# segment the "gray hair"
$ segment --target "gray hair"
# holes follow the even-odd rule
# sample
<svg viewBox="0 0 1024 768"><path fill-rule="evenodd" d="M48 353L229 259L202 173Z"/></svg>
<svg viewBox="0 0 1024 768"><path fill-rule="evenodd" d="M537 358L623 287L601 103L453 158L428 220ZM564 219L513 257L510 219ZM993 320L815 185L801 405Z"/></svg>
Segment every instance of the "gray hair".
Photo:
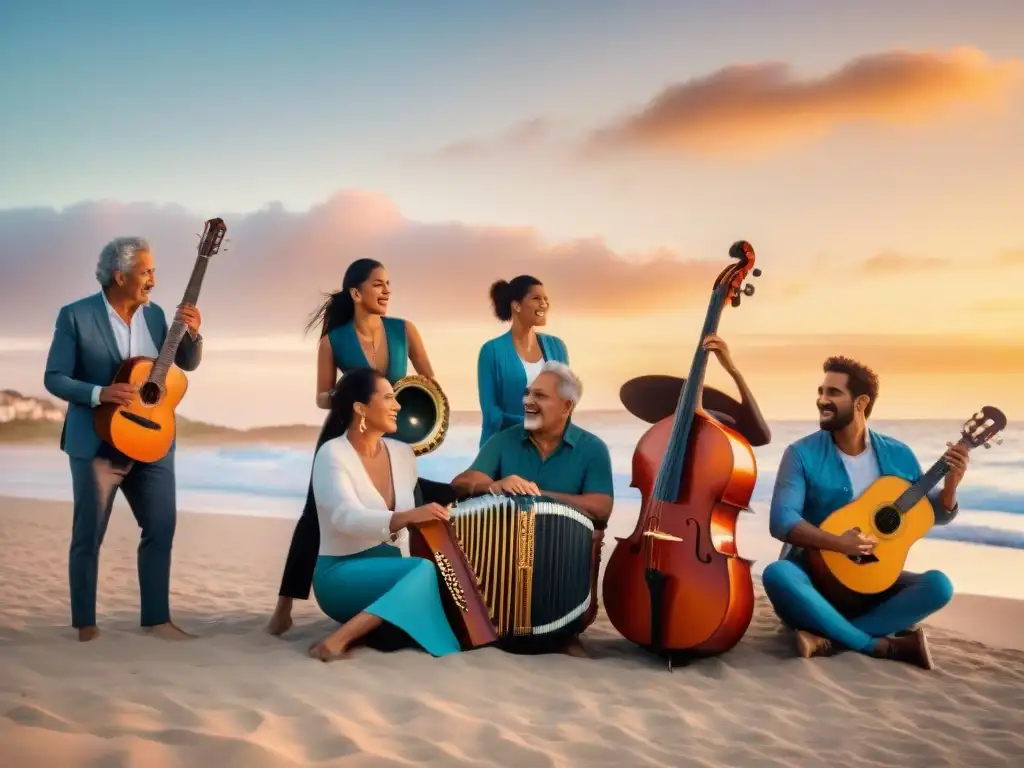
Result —
<svg viewBox="0 0 1024 768"><path fill-rule="evenodd" d="M113 272L118 271L126 274L132 268L138 251L151 251L150 244L145 239L138 237L119 237L112 240L104 246L100 253L95 274L96 278L102 287L109 287L113 281Z"/></svg>
<svg viewBox="0 0 1024 768"><path fill-rule="evenodd" d="M548 373L554 374L559 379L558 392L560 396L571 401L574 408L579 402L583 393L583 386L581 380L566 364L555 361L549 361L544 363L539 374Z"/></svg>

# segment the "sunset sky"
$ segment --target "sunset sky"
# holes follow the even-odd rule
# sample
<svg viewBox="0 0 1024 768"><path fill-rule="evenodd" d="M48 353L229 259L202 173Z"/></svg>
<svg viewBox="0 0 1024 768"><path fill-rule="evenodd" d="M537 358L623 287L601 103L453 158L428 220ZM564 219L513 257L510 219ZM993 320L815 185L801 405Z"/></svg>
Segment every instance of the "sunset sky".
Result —
<svg viewBox="0 0 1024 768"><path fill-rule="evenodd" d="M809 418L824 356L840 353L860 357L883 377L876 418L963 417L987 402L1024 415L1024 140L1024 2L737 0L712 3L559 0L547 2L183 2L162 6L110 1L100 5L43 0L0 8L0 272L0 386L41 395L44 355L58 307L98 289L92 274L101 245L116 235L139 234L153 241L158 265L157 301L171 312L182 294L204 218L225 217L232 243L210 265L200 302L207 350L180 413L231 425L321 420L313 404L315 338L301 336L305 317L355 257L374 256L388 264L394 293L391 313L415 321L456 410L476 409L476 356L481 342L506 330L490 313L486 290L493 279L529 272L545 282L553 304L548 329L564 339L587 391L581 408L617 408L619 386L632 375L687 372L713 283L733 240L750 240L763 270L755 296L723 315L721 328L769 418ZM724 381L713 363L709 382Z"/></svg>

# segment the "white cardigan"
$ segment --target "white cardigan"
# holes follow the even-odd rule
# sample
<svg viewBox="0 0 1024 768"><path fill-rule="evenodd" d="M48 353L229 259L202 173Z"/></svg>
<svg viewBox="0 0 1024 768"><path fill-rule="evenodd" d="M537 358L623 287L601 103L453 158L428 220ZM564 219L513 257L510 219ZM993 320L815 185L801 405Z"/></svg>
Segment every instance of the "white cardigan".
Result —
<svg viewBox="0 0 1024 768"><path fill-rule="evenodd" d="M360 552L391 540L390 522L392 514L385 501L372 482L359 456L346 435L325 442L317 452L312 468L312 483L320 530L319 555L348 555ZM415 489L418 478L415 455L409 444L385 438L384 443L389 453L394 487L396 513L415 508ZM394 543L407 552L407 532L403 527Z"/></svg>

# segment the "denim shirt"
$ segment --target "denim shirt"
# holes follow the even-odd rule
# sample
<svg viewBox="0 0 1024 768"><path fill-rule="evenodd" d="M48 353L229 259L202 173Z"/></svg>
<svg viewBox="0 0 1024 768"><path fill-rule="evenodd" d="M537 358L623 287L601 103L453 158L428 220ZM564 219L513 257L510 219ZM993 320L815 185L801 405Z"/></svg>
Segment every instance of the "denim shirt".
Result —
<svg viewBox="0 0 1024 768"><path fill-rule="evenodd" d="M851 481L830 433L823 430L807 436L789 445L784 452L776 478L770 509L769 527L773 538L786 542L790 531L802 520L818 527L834 511L853 501ZM911 483L916 482L923 474L920 464L909 446L893 438L868 430L868 436L878 463L880 476L897 476ZM946 510L941 501L941 483L929 492L928 497L934 509L936 525L945 525L955 517L956 511ZM802 551L787 544L779 556L784 559L798 559Z"/></svg>

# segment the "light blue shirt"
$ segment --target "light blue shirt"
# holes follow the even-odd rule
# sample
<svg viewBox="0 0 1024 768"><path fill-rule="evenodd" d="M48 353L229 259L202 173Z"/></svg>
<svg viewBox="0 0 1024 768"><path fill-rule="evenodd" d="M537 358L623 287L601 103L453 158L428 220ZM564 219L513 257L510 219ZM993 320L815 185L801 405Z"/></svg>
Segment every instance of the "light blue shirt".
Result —
<svg viewBox="0 0 1024 768"><path fill-rule="evenodd" d="M784 542L794 527L802 520L818 527L833 512L854 500L851 480L829 432L821 430L792 443L784 452L776 478L770 509L770 532L773 537ZM868 430L868 434L881 476L897 476L911 483L917 482L923 474L920 464L909 446L899 440ZM927 495L934 509L936 524L945 525L955 517L957 510L947 511L940 500L941 487L937 486ZM783 549L782 558L797 559L801 550L788 546Z"/></svg>

